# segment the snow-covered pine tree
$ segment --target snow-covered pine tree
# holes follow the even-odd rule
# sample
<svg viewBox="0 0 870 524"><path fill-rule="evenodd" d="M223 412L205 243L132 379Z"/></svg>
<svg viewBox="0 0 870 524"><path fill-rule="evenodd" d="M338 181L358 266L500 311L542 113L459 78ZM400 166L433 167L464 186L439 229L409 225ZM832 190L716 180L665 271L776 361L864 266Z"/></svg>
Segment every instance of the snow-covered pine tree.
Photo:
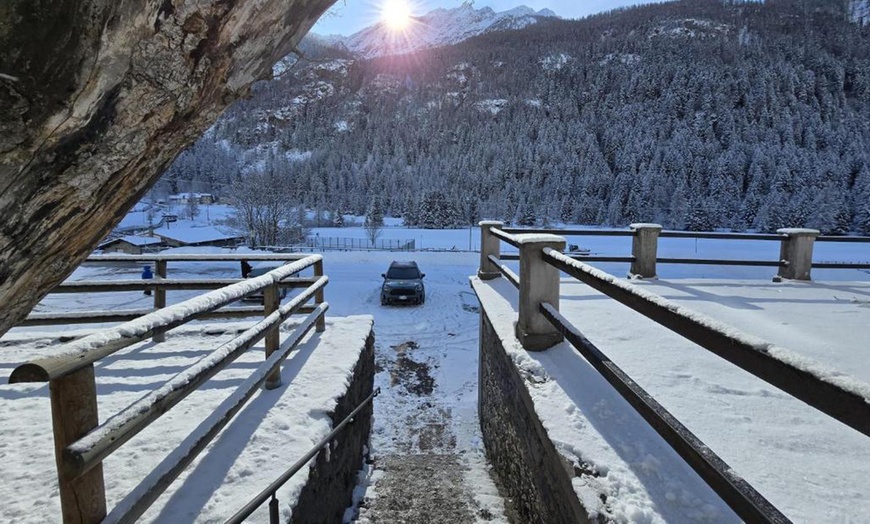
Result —
<svg viewBox="0 0 870 524"><path fill-rule="evenodd" d="M384 216L381 201L379 196L375 195L371 201L366 214L364 224L366 235L372 246L374 247L377 240L380 237L384 223Z"/></svg>

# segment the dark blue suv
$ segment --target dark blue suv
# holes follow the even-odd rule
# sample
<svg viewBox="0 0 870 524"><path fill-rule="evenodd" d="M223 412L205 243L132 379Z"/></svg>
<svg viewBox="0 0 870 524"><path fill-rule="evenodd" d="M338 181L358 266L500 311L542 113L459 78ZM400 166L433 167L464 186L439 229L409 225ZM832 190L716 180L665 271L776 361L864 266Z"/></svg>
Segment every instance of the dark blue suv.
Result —
<svg viewBox="0 0 870 524"><path fill-rule="evenodd" d="M425 302L425 291L423 280L425 274L421 273L416 262L412 261L403 262L393 261L386 274L382 274L384 281L381 288L381 304L385 305L400 302L421 304Z"/></svg>

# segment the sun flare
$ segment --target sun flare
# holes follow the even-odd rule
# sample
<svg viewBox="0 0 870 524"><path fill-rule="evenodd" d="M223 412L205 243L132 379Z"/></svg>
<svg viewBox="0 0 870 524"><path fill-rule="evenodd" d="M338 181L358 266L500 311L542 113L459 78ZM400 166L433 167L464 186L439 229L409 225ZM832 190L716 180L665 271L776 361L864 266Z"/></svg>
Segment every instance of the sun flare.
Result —
<svg viewBox="0 0 870 524"><path fill-rule="evenodd" d="M385 0L381 8L381 17L386 26L392 30L397 31L405 30L409 27L412 18L411 7L407 0Z"/></svg>

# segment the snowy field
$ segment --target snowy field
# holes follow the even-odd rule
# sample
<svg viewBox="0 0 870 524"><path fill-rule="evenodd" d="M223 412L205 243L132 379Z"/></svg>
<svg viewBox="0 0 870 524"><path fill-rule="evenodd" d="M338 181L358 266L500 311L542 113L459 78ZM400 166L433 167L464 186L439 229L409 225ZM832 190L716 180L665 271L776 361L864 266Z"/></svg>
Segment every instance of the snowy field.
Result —
<svg viewBox="0 0 870 524"><path fill-rule="evenodd" d="M354 251L325 253L325 272L331 279L326 291L330 317L367 314L374 316L378 367L376 383L384 391L375 403L375 428L372 438L374 463L362 477L360 522L376 522L378 502L391 485L378 458L428 453L456 457L465 504L475 521L504 522L503 504L488 473L477 422L478 313L467 277L476 273L479 254L466 250L479 244L478 229L432 231L385 227L381 238L416 239L428 251L409 253ZM675 335L577 283L564 280L562 307L569 319L786 514L797 522L864 522L870 513L870 439L841 427L763 383L703 352ZM854 270L813 271L814 283L772 283L773 268L698 266L659 266L661 280L638 285L870 383L870 362L859 330L870 324L870 273ZM58 508L46 395L33 385L0 385L0 455L9 466L0 481L0 499L17 501L0 508L0 521L41 522L57 520ZM643 495L655 479L668 479L669 467L644 453L645 442L614 442L624 446L615 453L628 462L623 478L617 465L611 472L607 488L627 502L612 513L620 521L733 521L733 516L719 501L705 502L704 486L660 491L660 499ZM167 346L155 361L113 362L101 380L107 407L133 400L178 372L179 359L190 363L203 354L202 348ZM145 473L141 465L160 460L172 447L154 436L134 439L106 464L110 505L135 486ZM660 256L776 260L779 248L778 242L661 239ZM380 307L378 297L381 275L393 259L415 259L426 274L427 302L419 307ZM51 351L58 330L37 327L14 329L0 340L0 379L25 359ZM151 306L152 298L135 293L109 293L88 296L52 295L41 303L37 311L138 308ZM635 416L612 395L597 387L584 393L604 396L605 404L579 403L581 411L561 416L570 421L626 420ZM169 277L237 277L239 269L235 263L172 263ZM817 244L816 261L870 261L870 246L858 244ZM80 267L72 280L138 278L141 266L118 265ZM601 255L629 255L631 238L590 237L567 239ZM171 496L173 515L194 515L206 496L200 493L188 503ZM361 228L315 229L321 236L364 237ZM234 383L220 375L208 383L206 391L218 391ZM697 511L671 513L664 502L672 498ZM628 270L627 264L597 264L601 269L622 276ZM582 383L563 378L570 395L584 395ZM227 472L217 472L213 484L242 482ZM158 508L148 514L156 522L178 522ZM222 501L205 520L244 500ZM604 463L612 457L592 447L590 460ZM168 293L170 303L184 299L187 293ZM14 350L13 344L22 338L36 341ZM67 337L81 331L83 327L64 328ZM280 457L289 465L297 456ZM184 408L196 414L197 404Z"/></svg>

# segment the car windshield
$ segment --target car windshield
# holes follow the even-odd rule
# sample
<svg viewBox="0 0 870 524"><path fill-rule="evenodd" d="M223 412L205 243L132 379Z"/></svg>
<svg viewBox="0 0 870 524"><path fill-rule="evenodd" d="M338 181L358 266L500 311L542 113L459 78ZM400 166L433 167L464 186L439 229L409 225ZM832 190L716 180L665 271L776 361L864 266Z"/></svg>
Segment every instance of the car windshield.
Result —
<svg viewBox="0 0 870 524"><path fill-rule="evenodd" d="M419 278L419 272L417 268L411 267L390 267L387 273L387 279L393 279L402 280L415 279Z"/></svg>

